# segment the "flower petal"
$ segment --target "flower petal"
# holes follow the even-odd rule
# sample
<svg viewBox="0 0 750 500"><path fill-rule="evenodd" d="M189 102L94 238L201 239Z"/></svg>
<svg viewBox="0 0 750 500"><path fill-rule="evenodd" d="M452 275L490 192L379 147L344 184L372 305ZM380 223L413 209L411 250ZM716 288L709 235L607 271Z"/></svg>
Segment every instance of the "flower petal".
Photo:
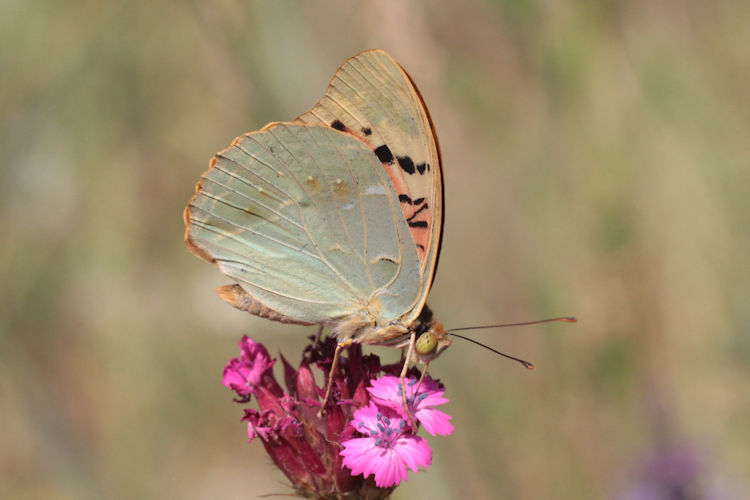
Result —
<svg viewBox="0 0 750 500"><path fill-rule="evenodd" d="M444 389L434 392L428 392L426 393L420 389L420 399L417 404L417 407L424 406L437 406L448 403L449 399L442 397L443 392L444 394Z"/></svg>
<svg viewBox="0 0 750 500"><path fill-rule="evenodd" d="M413 435L404 435L398 439L392 449L398 453L408 467L416 473L419 465L427 468L431 463L432 451L429 446L426 439Z"/></svg>
<svg viewBox="0 0 750 500"><path fill-rule="evenodd" d="M431 461L431 452L425 440L416 436L403 436L403 443L396 443L395 447L387 448L376 445L376 439L371 437L367 438L358 438L343 442L343 450L339 453L343 458L342 463L351 470L352 475L361 475L368 477L374 474L375 482L378 487L388 487L398 484L407 477L407 460L401 454L405 454L408 459L409 467L416 471L418 465L428 466Z"/></svg>
<svg viewBox="0 0 750 500"><path fill-rule="evenodd" d="M370 386L367 390L373 398L382 401L384 404L400 402L401 399L399 390L400 384L400 377L385 375L370 381Z"/></svg>
<svg viewBox="0 0 750 500"><path fill-rule="evenodd" d="M252 388L247 384L249 370L244 366L243 366L238 358L234 358L228 362L224 369L223 374L222 384L227 387L237 392L241 396L247 396L253 392Z"/></svg>
<svg viewBox="0 0 750 500"><path fill-rule="evenodd" d="M381 456L380 465L375 472L375 482L378 487L388 487L396 485L407 478L407 469L406 464L400 454L393 449L389 449Z"/></svg>
<svg viewBox="0 0 750 500"><path fill-rule="evenodd" d="M366 433L375 428L378 423L377 416L380 410L372 401L368 406L358 409L354 414L351 422L351 426L358 431Z"/></svg>
<svg viewBox="0 0 750 500"><path fill-rule="evenodd" d="M369 474L370 466L374 459L377 460L376 456L372 457L370 456L376 449L374 438L356 438L342 443L343 448L340 453L343 458L343 464L352 470L353 475L363 474L367 471L366 478Z"/></svg>
<svg viewBox="0 0 750 500"><path fill-rule="evenodd" d="M454 427L450 422L452 417L441 411L431 408L426 409L415 412L415 416L423 426L426 431L433 436L438 435L449 435L454 431Z"/></svg>

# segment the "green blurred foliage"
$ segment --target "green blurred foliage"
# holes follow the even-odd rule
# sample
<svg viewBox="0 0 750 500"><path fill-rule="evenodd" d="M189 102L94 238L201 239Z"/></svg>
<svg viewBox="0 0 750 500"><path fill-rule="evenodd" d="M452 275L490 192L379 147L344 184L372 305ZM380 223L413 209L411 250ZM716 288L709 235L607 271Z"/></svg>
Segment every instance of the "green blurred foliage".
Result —
<svg viewBox="0 0 750 500"><path fill-rule="evenodd" d="M642 464L675 445L702 456L695 484L748 494L743 474L750 470L750 339L750 230L750 80L748 2L644 1L306 2L66 2L9 0L0 4L0 144L4 160L0 172L0 282L0 495L4 498L248 498L287 491L282 474L272 470L259 443L247 444L240 410L220 383L221 370L244 332L295 359L309 330L249 318L219 301L212 289L226 282L214 268L192 257L183 245L181 212L209 158L236 136L273 120L291 119L317 102L337 66L358 51L376 46L388 50L410 71L430 106L444 151L447 210L443 252L429 303L448 327L576 314L581 323L475 333L475 337L538 365L533 373L460 341L430 369L446 383L457 432L448 438L431 439L435 464L397 490L397 498L619 498L636 483Z"/></svg>

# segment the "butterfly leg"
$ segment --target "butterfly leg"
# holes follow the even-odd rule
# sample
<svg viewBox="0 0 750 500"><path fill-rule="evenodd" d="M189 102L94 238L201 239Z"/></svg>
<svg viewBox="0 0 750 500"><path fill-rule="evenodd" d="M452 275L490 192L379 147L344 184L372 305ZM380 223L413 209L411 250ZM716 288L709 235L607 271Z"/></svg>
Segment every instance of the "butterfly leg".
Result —
<svg viewBox="0 0 750 500"><path fill-rule="evenodd" d="M320 344L321 340L322 334L324 327L323 325L320 325L317 333L316 338L315 344Z"/></svg>
<svg viewBox="0 0 750 500"><path fill-rule="evenodd" d="M407 395L405 380L411 358L412 358L414 348L416 341L416 333L412 331L408 348L400 377L401 385L402 402L406 413L407 414L413 429L416 433L416 420L409 408L406 393Z"/></svg>
<svg viewBox="0 0 750 500"><path fill-rule="evenodd" d="M322 403L321 408L318 413L319 418L325 414L325 409L329 399L331 392L334 377L338 364L342 348L349 347L353 342L352 338L338 343L335 352L331 368L329 374L327 387L324 399Z"/></svg>
<svg viewBox="0 0 750 500"><path fill-rule="evenodd" d="M415 393L415 396L418 395L420 389L423 381L428 371L429 366L429 362L425 362L425 367L419 380L417 386Z"/></svg>

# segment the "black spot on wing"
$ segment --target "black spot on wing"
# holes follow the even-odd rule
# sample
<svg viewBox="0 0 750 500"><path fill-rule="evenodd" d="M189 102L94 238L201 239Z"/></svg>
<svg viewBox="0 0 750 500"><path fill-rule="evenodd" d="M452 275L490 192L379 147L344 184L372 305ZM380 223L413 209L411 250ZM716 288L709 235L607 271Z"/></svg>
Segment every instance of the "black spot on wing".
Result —
<svg viewBox="0 0 750 500"><path fill-rule="evenodd" d="M414 218L421 212L425 210L427 210L428 206L425 202L419 209L414 212L411 216L407 218L407 222L411 223Z"/></svg>
<svg viewBox="0 0 750 500"><path fill-rule="evenodd" d="M372 132L371 128L367 127L363 127L361 130L362 132L365 136L369 136L373 133Z"/></svg>
<svg viewBox="0 0 750 500"><path fill-rule="evenodd" d="M416 244L417 247L424 251L425 250L425 246L421 244Z"/></svg>
<svg viewBox="0 0 750 500"><path fill-rule="evenodd" d="M409 221L408 224L411 227L427 228L428 226L428 222L426 221Z"/></svg>
<svg viewBox="0 0 750 500"><path fill-rule="evenodd" d="M423 203L425 199L423 196L422 198L420 198L413 200L412 204L415 205L419 205Z"/></svg>
<svg viewBox="0 0 750 500"><path fill-rule="evenodd" d="M384 144L374 149L374 152L382 163L393 164L394 158L392 153L386 144Z"/></svg>
<svg viewBox="0 0 750 500"><path fill-rule="evenodd" d="M334 129L341 131L346 131L347 127L339 120L335 120L331 122L330 126Z"/></svg>
<svg viewBox="0 0 750 500"><path fill-rule="evenodd" d="M416 168L420 175L424 173L426 169L429 170L429 166L425 163L423 162L416 165Z"/></svg>
<svg viewBox="0 0 750 500"><path fill-rule="evenodd" d="M376 259L374 263L377 263L381 261L385 261L390 262L394 264L398 264L398 262L392 258L390 257L385 256L381 256Z"/></svg>
<svg viewBox="0 0 750 500"><path fill-rule="evenodd" d="M415 173L415 168L414 164L412 160L409 156L399 156L397 158L399 165L406 173L411 175Z"/></svg>
<svg viewBox="0 0 750 500"><path fill-rule="evenodd" d="M401 202L405 202L410 204L414 204L413 203L411 199L408 195L404 194L399 194L399 201Z"/></svg>

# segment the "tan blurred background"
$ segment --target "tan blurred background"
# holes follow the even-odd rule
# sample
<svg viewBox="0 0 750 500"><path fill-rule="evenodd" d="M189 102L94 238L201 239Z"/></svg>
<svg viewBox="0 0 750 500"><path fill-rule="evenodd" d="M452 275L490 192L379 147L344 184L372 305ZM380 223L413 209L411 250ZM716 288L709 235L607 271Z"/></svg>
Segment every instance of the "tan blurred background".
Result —
<svg viewBox="0 0 750 500"><path fill-rule="evenodd" d="M288 491L258 443L247 445L241 410L220 382L221 370L245 332L297 361L309 329L253 319L222 303L212 290L227 280L184 248L181 212L209 158L238 135L274 120L292 119L318 101L335 69L349 56L372 46L387 49L413 75L430 107L443 149L447 214L440 267L429 302L448 327L576 314L581 323L476 332L474 337L538 365L533 373L460 340L432 368L445 384L457 432L446 438L430 438L435 463L399 488L393 498L622 498L704 498L747 498L750 494L750 266L750 58L750 3L664 0L579 2L561 0L245 2L7 1L0 4L0 228L0 498L249 498Z"/></svg>

